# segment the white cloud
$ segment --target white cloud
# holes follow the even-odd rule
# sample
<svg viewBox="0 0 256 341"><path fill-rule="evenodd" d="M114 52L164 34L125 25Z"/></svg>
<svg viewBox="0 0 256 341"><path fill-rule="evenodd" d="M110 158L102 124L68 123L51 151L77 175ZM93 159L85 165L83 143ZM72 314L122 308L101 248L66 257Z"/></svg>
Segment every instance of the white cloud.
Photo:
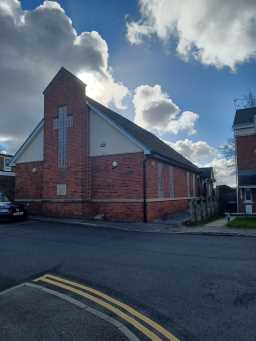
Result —
<svg viewBox="0 0 256 341"><path fill-rule="evenodd" d="M200 141L194 142L188 139L183 140L179 140L175 143L167 142L177 151L200 167L213 167L216 179L217 185L226 184L226 185L235 186L235 170L234 161L231 159L227 160L219 153L218 149L212 147L205 141Z"/></svg>
<svg viewBox="0 0 256 341"><path fill-rule="evenodd" d="M132 44L140 44L145 37L149 37L155 35L160 39L165 42L171 39L177 40L177 52L185 59L192 57L200 61L205 64L214 65L220 68L226 66L234 69L236 65L256 57L256 43L255 39L256 29L256 5L255 0L189 0L139 0L141 19L136 22L131 22L127 23L127 37Z"/></svg>
<svg viewBox="0 0 256 341"><path fill-rule="evenodd" d="M221 185L224 184L232 186L236 186L235 170L235 166L233 160L229 160L222 158L215 158L208 164L206 164L206 166L210 166L214 168L217 185Z"/></svg>
<svg viewBox="0 0 256 341"><path fill-rule="evenodd" d="M206 142L201 140L196 142L191 141L193 140L187 139L183 139L185 140L179 140L174 143L169 143L173 148L179 152L184 156L189 159L193 162L199 164L207 163L208 162L213 158L217 156L217 151Z"/></svg>
<svg viewBox="0 0 256 341"><path fill-rule="evenodd" d="M8 135L11 139L1 144L13 153L17 146L26 136L40 119L43 112L43 100L42 91L62 65L81 77L87 84L87 93L106 104L112 104L120 109L124 108L123 99L128 93L128 88L114 79L109 64L109 56L108 45L98 32L92 31L78 34L73 26L71 21L60 4L54 1L44 1L43 4L30 11L24 11L21 6L21 2L17 0L0 0L0 72L1 76L0 93L1 113L0 138Z"/></svg>
<svg viewBox="0 0 256 341"><path fill-rule="evenodd" d="M147 129L156 131L160 134L167 132L177 134L181 131L185 131L192 135L196 132L195 127L195 123L199 117L199 115L189 111L181 112L180 108L173 101L168 95L167 93L163 92L160 85L151 86L147 85L141 85L135 89L133 100L135 111L135 122L139 125Z"/></svg>

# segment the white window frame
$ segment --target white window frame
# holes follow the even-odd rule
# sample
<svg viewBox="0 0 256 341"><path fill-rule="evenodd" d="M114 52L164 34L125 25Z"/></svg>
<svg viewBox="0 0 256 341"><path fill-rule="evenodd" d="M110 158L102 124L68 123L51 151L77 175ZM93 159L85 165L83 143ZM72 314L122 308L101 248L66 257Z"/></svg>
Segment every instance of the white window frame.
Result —
<svg viewBox="0 0 256 341"><path fill-rule="evenodd" d="M57 184L56 188L56 192L57 196L65 196L67 193L67 185L65 184Z"/></svg>
<svg viewBox="0 0 256 341"><path fill-rule="evenodd" d="M252 192L251 188L245 188L244 191L244 201L247 202L252 202ZM249 200L247 197L247 191L250 195L249 196Z"/></svg>
<svg viewBox="0 0 256 341"><path fill-rule="evenodd" d="M10 171L11 172L12 171L12 167L8 165L7 166L7 161L10 161L11 159L11 157L4 157L3 167L4 171Z"/></svg>

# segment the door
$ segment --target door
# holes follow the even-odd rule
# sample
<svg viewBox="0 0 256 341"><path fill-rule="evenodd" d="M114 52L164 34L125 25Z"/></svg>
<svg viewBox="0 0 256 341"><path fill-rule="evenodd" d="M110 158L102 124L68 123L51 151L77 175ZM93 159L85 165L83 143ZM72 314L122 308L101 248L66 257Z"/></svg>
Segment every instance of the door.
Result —
<svg viewBox="0 0 256 341"><path fill-rule="evenodd" d="M253 214L252 213L252 205L250 204L246 204L245 207L245 213L249 215Z"/></svg>
<svg viewBox="0 0 256 341"><path fill-rule="evenodd" d="M252 192L250 188L246 188L244 191L244 196L245 212L246 214L251 215L252 213Z"/></svg>

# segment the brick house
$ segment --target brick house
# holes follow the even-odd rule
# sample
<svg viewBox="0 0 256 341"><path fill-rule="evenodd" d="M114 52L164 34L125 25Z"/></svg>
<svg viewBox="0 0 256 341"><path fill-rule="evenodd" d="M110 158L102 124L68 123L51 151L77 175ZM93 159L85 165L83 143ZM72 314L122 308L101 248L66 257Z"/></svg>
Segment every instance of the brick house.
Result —
<svg viewBox="0 0 256 341"><path fill-rule="evenodd" d="M200 194L200 169L151 133L85 95L86 84L62 67L44 91L44 117L15 155L12 161L16 166L16 199L29 204L32 213L48 216L85 217L100 217L111 220L138 221L153 221L188 209L189 201Z"/></svg>
<svg viewBox="0 0 256 341"><path fill-rule="evenodd" d="M6 154L4 153L0 153L0 192L4 192L8 197L13 198L14 196L15 176L14 169L9 164L11 160L13 157L13 155Z"/></svg>
<svg viewBox="0 0 256 341"><path fill-rule="evenodd" d="M240 109L236 111L235 117L233 125L234 134L236 150L236 163L237 185L237 211L249 214L256 213L256 107L252 107L250 108Z"/></svg>

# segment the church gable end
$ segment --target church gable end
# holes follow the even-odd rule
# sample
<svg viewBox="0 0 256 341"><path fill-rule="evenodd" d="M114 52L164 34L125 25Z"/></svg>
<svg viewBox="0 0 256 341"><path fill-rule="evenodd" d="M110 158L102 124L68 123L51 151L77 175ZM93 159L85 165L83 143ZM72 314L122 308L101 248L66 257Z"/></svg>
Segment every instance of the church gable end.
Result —
<svg viewBox="0 0 256 341"><path fill-rule="evenodd" d="M43 177L44 183L44 190L43 197L52 201L61 200L67 200L78 203L76 211L82 214L82 206L81 202L88 198L88 156L88 115L85 97L85 85L79 79L62 68L44 92L44 173ZM66 188L65 192L60 192L58 188ZM52 204L53 214L55 209Z"/></svg>

